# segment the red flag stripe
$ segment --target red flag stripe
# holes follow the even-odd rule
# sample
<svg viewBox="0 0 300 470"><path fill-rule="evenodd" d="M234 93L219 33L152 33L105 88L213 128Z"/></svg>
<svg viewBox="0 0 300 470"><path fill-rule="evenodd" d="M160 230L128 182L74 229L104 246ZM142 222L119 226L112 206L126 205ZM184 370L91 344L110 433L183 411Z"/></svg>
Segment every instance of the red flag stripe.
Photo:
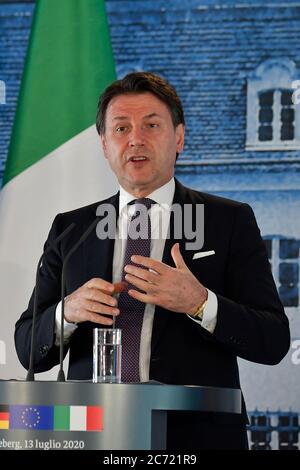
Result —
<svg viewBox="0 0 300 470"><path fill-rule="evenodd" d="M89 431L102 431L103 429L103 408L98 406L87 406L87 412L86 416L87 416L86 430Z"/></svg>
<svg viewBox="0 0 300 470"><path fill-rule="evenodd" d="M0 412L0 421L8 421L9 419L9 413L7 412Z"/></svg>

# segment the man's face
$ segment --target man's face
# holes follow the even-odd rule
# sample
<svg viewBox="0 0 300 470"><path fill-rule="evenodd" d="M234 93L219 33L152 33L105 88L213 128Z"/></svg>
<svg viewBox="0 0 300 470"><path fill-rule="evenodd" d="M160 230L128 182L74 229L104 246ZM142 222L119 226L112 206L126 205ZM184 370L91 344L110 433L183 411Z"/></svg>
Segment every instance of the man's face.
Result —
<svg viewBox="0 0 300 470"><path fill-rule="evenodd" d="M145 93L120 95L110 101L106 112L105 131L101 138L105 155L120 184L124 189L138 197L146 196L170 180L174 174L174 169L177 152L181 152L184 144L184 126L180 124L174 129L170 111L166 105L150 92Z"/></svg>

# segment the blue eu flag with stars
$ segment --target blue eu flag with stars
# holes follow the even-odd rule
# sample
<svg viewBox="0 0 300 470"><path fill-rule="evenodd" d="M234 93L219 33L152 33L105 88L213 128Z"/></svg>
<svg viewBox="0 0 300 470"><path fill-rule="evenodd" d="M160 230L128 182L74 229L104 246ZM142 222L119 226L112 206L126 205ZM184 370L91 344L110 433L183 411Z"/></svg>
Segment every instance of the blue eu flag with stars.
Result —
<svg viewBox="0 0 300 470"><path fill-rule="evenodd" d="M9 429L19 429L42 430L53 430L54 424L54 407L52 406L19 405L10 406L9 411Z"/></svg>

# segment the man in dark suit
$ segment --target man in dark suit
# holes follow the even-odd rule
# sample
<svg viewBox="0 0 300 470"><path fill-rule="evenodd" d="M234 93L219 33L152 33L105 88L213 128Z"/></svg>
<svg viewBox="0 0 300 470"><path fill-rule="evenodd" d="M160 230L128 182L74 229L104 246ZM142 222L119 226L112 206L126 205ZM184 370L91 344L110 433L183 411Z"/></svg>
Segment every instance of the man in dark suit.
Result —
<svg viewBox="0 0 300 470"><path fill-rule="evenodd" d="M248 205L187 189L174 179L174 168L177 155L182 151L184 142L184 117L181 104L174 88L158 75L140 72L131 74L109 86L100 98L97 117L97 125L105 155L120 184L120 193L104 201L56 217L46 243L46 247L73 221L77 226L60 245L46 256L40 272L40 286L35 357L35 372L46 371L59 362L60 298L61 268L66 255L102 207L114 207L117 217L114 236L101 239L93 232L73 255L67 267L65 309L65 352L70 351L68 379L92 379L92 330L95 325L111 326L113 317L122 317L115 294L120 280L129 282L128 297L144 304L142 329L139 335L139 380L144 381L151 379L170 384L188 384L240 388L237 357L264 364L277 364L289 350L289 326L272 277L264 244L251 209ZM246 429L247 417L244 402L242 415L173 413L168 414L168 449L247 448ZM131 201L149 197L153 202L150 211L152 243L150 257L135 256L128 265L122 266L127 242L119 236L131 216L128 212ZM29 361L33 303L33 298L17 323L15 336L16 347L20 361L27 369ZM187 207L193 208L191 217L196 226L195 239L204 229L204 243L202 247L188 249L187 219L182 218L182 236L178 235L176 215L170 208L173 203L181 208L183 214ZM196 208L204 204L204 222L197 219Z"/></svg>

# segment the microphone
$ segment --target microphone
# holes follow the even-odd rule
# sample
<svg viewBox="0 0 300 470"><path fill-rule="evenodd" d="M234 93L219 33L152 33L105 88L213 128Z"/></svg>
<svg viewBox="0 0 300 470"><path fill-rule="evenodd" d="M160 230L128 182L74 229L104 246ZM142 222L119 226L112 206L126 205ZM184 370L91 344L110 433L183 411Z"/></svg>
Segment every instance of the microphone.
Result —
<svg viewBox="0 0 300 470"><path fill-rule="evenodd" d="M43 258L50 251L55 248L58 243L75 227L76 223L71 223L53 242L49 243L49 246L45 250L38 261L36 273L36 282L35 287L33 308L32 325L31 335L30 354L30 358L29 367L26 378L26 381L35 381L34 374L34 356L36 335L35 334L35 330L37 311L37 306L39 286L39 273Z"/></svg>
<svg viewBox="0 0 300 470"><path fill-rule="evenodd" d="M65 291L65 278L66 268L69 261L71 257L74 253L79 247L86 239L96 226L100 219L99 215L88 227L77 242L75 244L68 253L65 258L62 269L61 282L61 321L60 344L59 346L60 350L60 366L57 378L57 382L65 382L65 376L63 368L63 350L64 328L64 313Z"/></svg>

